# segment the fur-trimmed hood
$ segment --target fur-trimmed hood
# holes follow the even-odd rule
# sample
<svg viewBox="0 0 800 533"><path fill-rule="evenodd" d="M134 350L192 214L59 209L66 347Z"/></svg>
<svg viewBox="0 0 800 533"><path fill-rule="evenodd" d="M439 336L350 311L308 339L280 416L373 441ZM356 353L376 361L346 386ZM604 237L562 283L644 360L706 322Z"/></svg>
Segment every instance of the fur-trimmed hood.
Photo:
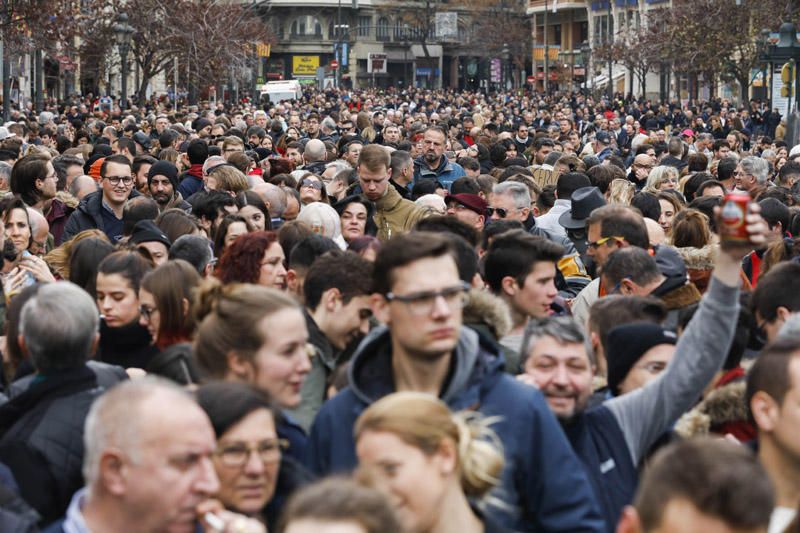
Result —
<svg viewBox="0 0 800 533"><path fill-rule="evenodd" d="M62 202L66 206L71 209L75 209L79 205L80 201L70 193L66 191L57 191L55 198Z"/></svg>
<svg viewBox="0 0 800 533"><path fill-rule="evenodd" d="M463 323L466 325L485 325L490 331L496 339L503 337L511 330L512 324L511 314L507 304L500 298L488 291L473 289L469 291L467 302L463 310Z"/></svg>
<svg viewBox="0 0 800 533"><path fill-rule="evenodd" d="M718 246L713 244L709 244L701 248L691 247L674 248L685 262L687 269L706 270L711 270L714 266L714 260Z"/></svg>
<svg viewBox="0 0 800 533"><path fill-rule="evenodd" d="M682 416L676 424L675 430L682 438L690 438L719 432L730 433L731 427L736 426L746 434L748 433L744 426L749 426L746 402L746 382L741 380L732 382L713 390L693 409ZM736 438L741 438L740 434L735 434ZM734 433L741 433L739 430Z"/></svg>

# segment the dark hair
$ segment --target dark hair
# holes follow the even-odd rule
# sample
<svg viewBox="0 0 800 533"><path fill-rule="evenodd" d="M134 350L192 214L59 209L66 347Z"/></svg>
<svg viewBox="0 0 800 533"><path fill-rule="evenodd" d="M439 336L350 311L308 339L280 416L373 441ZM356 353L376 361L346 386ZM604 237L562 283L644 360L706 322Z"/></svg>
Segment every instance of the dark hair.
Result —
<svg viewBox="0 0 800 533"><path fill-rule="evenodd" d="M639 514L644 531L654 531L662 525L663 513L671 501L685 500L701 513L717 518L728 526L744 529L767 529L774 506L774 492L768 476L755 454L745 447L727 442L723 439L697 438L677 442L660 451L645 471L634 504Z"/></svg>
<svg viewBox="0 0 800 533"><path fill-rule="evenodd" d="M606 350L609 332L618 326L633 322L649 322L661 325L667 317L667 310L664 304L660 299L650 296L628 296L616 294L612 294L595 301L590 308L587 329L598 334L601 346Z"/></svg>
<svg viewBox="0 0 800 533"><path fill-rule="evenodd" d="M331 239L318 234L312 233L302 239L295 244L287 255L288 259L288 267L297 271L309 269L316 260L328 252L340 250L339 246Z"/></svg>
<svg viewBox="0 0 800 533"><path fill-rule="evenodd" d="M800 342L796 336L782 337L769 344L762 350L748 374L747 381L746 400L751 422L754 422L751 411L752 399L757 392L762 391L768 394L780 407L783 403L786 395L793 385L789 367L792 359L800 354Z"/></svg>
<svg viewBox="0 0 800 533"><path fill-rule="evenodd" d="M603 266L602 273L609 287L614 287L626 278L641 286L652 283L660 277L661 273L655 260L646 249L632 246L615 249L608 257L606 262Z"/></svg>
<svg viewBox="0 0 800 533"><path fill-rule="evenodd" d="M556 186L556 194L559 199L565 200L569 200L574 191L580 188L591 186L592 184L589 178L584 173L578 172L569 172L558 177L558 180Z"/></svg>
<svg viewBox="0 0 800 533"><path fill-rule="evenodd" d="M10 377L12 377L26 356L21 347L18 340L20 332L19 329L22 309L26 303L38 293L43 284L36 283L25 288L11 299L7 306L5 320L6 350L5 354L11 367Z"/></svg>
<svg viewBox="0 0 800 533"><path fill-rule="evenodd" d="M725 188L722 182L712 178L705 181L700 184L697 189L693 197L695 198L689 199L687 194L687 202L690 202L696 198L700 198L707 189L712 188L718 187L723 189L723 192L725 192Z"/></svg>
<svg viewBox="0 0 800 533"><path fill-rule="evenodd" d="M738 159L733 157L727 157L720 160L717 166L717 176L720 181L726 181L732 177L734 172L738 165Z"/></svg>
<svg viewBox="0 0 800 533"><path fill-rule="evenodd" d="M425 179L420 179L415 182L412 188L411 195L412 200L415 200L427 194L434 194L436 190L444 188L444 187L438 180L430 178L423 178Z"/></svg>
<svg viewBox="0 0 800 533"><path fill-rule="evenodd" d="M135 293L138 293L140 287L141 281L145 274L153 269L153 263L138 251L118 251L109 255L102 260L98 267L98 274L109 275L117 274L126 279Z"/></svg>
<svg viewBox="0 0 800 533"><path fill-rule="evenodd" d="M610 185L613 180L619 177L616 171L608 165L600 165L598 164L588 169L586 173L589 178L592 185L598 187L603 194L607 192Z"/></svg>
<svg viewBox="0 0 800 533"><path fill-rule="evenodd" d="M372 292L385 295L391 292L395 280L393 274L395 270L409 265L419 260L449 256L455 264L455 253L452 244L446 236L428 232L417 231L399 235L384 243L377 255L373 272L373 287Z"/></svg>
<svg viewBox="0 0 800 533"><path fill-rule="evenodd" d="M101 177L105 179L108 164L112 163L119 164L131 167L131 161L125 156L120 154L116 154L105 157L101 165L100 172Z"/></svg>
<svg viewBox="0 0 800 533"><path fill-rule="evenodd" d="M158 204L151 198L143 196L139 196L127 201L123 208L123 236L131 236L135 225L142 220L154 220L159 214Z"/></svg>
<svg viewBox="0 0 800 533"><path fill-rule="evenodd" d="M29 238L25 250L29 248L33 240L33 229L30 220L30 216L23 200L16 196L9 196L0 200L0 215L2 215L2 221L7 227L11 216L14 210L21 210L24 214L29 230ZM16 250L17 255L23 252L23 250ZM10 242L7 238L6 243Z"/></svg>
<svg viewBox="0 0 800 533"><path fill-rule="evenodd" d="M492 239L501 234L510 231L520 229L524 229L524 225L520 221L516 220L502 219L491 221L484 227L484 231L482 232L481 249L485 251L489 248Z"/></svg>
<svg viewBox="0 0 800 533"><path fill-rule="evenodd" d="M244 223L248 232L253 230L245 218L237 214L233 215L229 215L224 216L217 229L213 245L214 245L214 252L217 257L221 256L225 249L225 243L227 231L230 225L237 222Z"/></svg>
<svg viewBox="0 0 800 533"><path fill-rule="evenodd" d="M689 203L688 207L699 211L706 215L708 219L710 228L715 234L717 231L714 213L714 208L722 205L722 197L711 196L709 197L697 197Z"/></svg>
<svg viewBox="0 0 800 533"><path fill-rule="evenodd" d="M784 235L787 231L790 223L791 213L788 207L780 201L773 198L769 198L758 201L758 203L761 208L761 216L767 223L771 230L779 223L781 224L781 231Z"/></svg>
<svg viewBox="0 0 800 533"><path fill-rule="evenodd" d="M594 210L587 219L587 228L594 224L600 224L600 237L610 237L619 236L624 238L630 245L642 248L649 249L649 240L645 223L641 215L634 210L623 206L607 205Z"/></svg>
<svg viewBox="0 0 800 533"><path fill-rule="evenodd" d="M465 193L470 194L478 195L481 190L475 178L467 176L463 176L452 182L450 192L452 195Z"/></svg>
<svg viewBox="0 0 800 533"><path fill-rule="evenodd" d="M683 192L687 202L690 202L694 199L701 184L707 181L714 179L712 174L702 171L693 175L684 183Z"/></svg>
<svg viewBox="0 0 800 533"><path fill-rule="evenodd" d="M173 243L169 250L169 260L183 260L192 265L201 276L205 274L205 269L212 259L213 255L210 244L207 238L193 235L183 235L176 239Z"/></svg>
<svg viewBox="0 0 800 533"><path fill-rule="evenodd" d="M695 209L687 209L677 213L674 219L672 227L672 245L678 248L687 247L702 248L709 244L711 235L707 217L701 212Z"/></svg>
<svg viewBox="0 0 800 533"><path fill-rule="evenodd" d="M136 142L131 138L126 137L122 136L117 141L120 152L124 149L132 156L136 156Z"/></svg>
<svg viewBox="0 0 800 533"><path fill-rule="evenodd" d="M187 156L191 165L199 164L203 164L209 156L209 149L208 145L205 141L198 139L191 141L187 148Z"/></svg>
<svg viewBox="0 0 800 533"><path fill-rule="evenodd" d="M216 436L218 440L230 429L253 412L262 409L268 409L274 418L278 417L278 410L273 402L265 392L243 382L218 381L202 385L196 390L195 395L198 403L205 412L210 420Z"/></svg>
<svg viewBox="0 0 800 533"><path fill-rule="evenodd" d="M267 207L260 195L252 190L248 190L239 193L236 197L236 204L240 211L243 207L250 206L254 207L261 211L265 218L265 230L269 231L272 230L271 217Z"/></svg>
<svg viewBox="0 0 800 533"><path fill-rule="evenodd" d="M96 296L96 281L98 269L100 262L114 252L114 247L106 240L98 238L85 238L74 244L71 250L69 258L69 281L84 289L94 300Z"/></svg>
<svg viewBox="0 0 800 533"><path fill-rule="evenodd" d="M369 262L352 252L337 252L333 251L324 254L311 265L305 278L303 289L306 306L313 311L317 308L325 291L334 288L338 289L345 305L354 297L370 294L372 273L372 266Z"/></svg>
<svg viewBox="0 0 800 533"><path fill-rule="evenodd" d="M35 205L41 198L41 193L36 187L36 180L40 180L44 181L47 175L47 165L51 161L42 154L34 153L21 158L13 165L10 178L10 187L13 194L19 195L24 202L28 205Z"/></svg>
<svg viewBox="0 0 800 533"><path fill-rule="evenodd" d="M688 172L705 172L708 167L708 159L705 154L696 152L689 155L687 160L688 164Z"/></svg>
<svg viewBox="0 0 800 533"><path fill-rule="evenodd" d="M631 207L637 208L641 212L643 217L652 219L658 223L661 213L661 209L660 204L656 195L651 193L642 191L635 194L631 201Z"/></svg>
<svg viewBox="0 0 800 533"><path fill-rule="evenodd" d="M156 224L173 243L182 236L192 234L200 228L197 219L193 216L178 208L171 208L164 211L157 216L155 220Z"/></svg>
<svg viewBox="0 0 800 533"><path fill-rule="evenodd" d="M274 243L278 243L277 236L274 232L259 231L244 234L230 245L219 260L217 268L218 277L223 284L236 283L250 283L254 284L258 282L261 265L266 250Z"/></svg>
<svg viewBox="0 0 800 533"><path fill-rule="evenodd" d="M171 260L144 275L141 282L141 288L152 294L159 314L159 327L157 337L157 346L162 350L177 343L189 341L194 330L195 326L194 318L184 300L191 304L193 291L200 283L201 279L194 267L185 261L181 260Z"/></svg>
<svg viewBox="0 0 800 533"><path fill-rule="evenodd" d="M210 221L215 221L222 210L227 206L235 206L235 199L231 195L222 191L212 190L207 192L203 191L196 194L192 210L192 214L199 219L204 218Z"/></svg>
<svg viewBox="0 0 800 533"><path fill-rule="evenodd" d="M479 233L470 225L454 217L445 215L435 215L420 220L413 228L417 231L421 231L437 233L441 233L445 232L460 236L472 246L477 246L479 239Z"/></svg>
<svg viewBox="0 0 800 533"><path fill-rule="evenodd" d="M520 287L524 286L525 280L528 275L535 267L536 263L543 262L549 262L555 264L560 260L564 253L563 247L547 239L532 235L522 230L512 230L496 236L490 246L486 255L484 268L486 280L492 291L499 294L502 290L502 279L508 276L514 278Z"/></svg>
<svg viewBox="0 0 800 533"><path fill-rule="evenodd" d="M786 161L779 171L778 175L779 177L778 183L786 185L787 179L791 176L795 176L800 177L800 161L794 160L789 160L791 161Z"/></svg>
<svg viewBox="0 0 800 533"><path fill-rule="evenodd" d="M757 315L768 322L773 322L777 317L777 311L779 307L784 307L791 312L800 311L800 264L793 262L783 262L771 268L769 272L760 279L753 293L751 305Z"/></svg>

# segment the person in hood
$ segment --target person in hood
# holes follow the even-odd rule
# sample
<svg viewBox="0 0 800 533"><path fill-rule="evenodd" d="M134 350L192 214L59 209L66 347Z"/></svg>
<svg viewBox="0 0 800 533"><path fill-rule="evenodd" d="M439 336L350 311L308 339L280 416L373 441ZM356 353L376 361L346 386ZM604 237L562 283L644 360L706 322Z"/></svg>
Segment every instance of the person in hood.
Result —
<svg viewBox="0 0 800 533"><path fill-rule="evenodd" d="M308 453L309 465L319 474L345 470L357 465L353 429L357 417L374 402L398 390L425 392L440 398L454 411L472 409L485 416L501 415L493 428L503 445L505 460L498 496L506 504L489 510L487 514L502 526L522 531L604 531L604 526L584 470L569 447L556 421L539 392L526 388L504 372L504 361L494 343L482 338L474 331L461 325L467 285L460 280L452 245L447 237L427 232L413 232L388 241L377 255L373 277L373 309L378 319L387 326L374 329L362 343L351 361L349 386L323 406L311 430Z"/></svg>

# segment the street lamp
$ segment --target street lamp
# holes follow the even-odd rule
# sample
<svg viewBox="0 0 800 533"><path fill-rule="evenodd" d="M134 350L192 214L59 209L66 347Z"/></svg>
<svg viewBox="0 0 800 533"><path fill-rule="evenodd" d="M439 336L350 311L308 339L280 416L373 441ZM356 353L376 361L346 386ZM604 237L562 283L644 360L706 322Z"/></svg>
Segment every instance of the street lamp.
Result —
<svg viewBox="0 0 800 533"><path fill-rule="evenodd" d="M591 52L591 47L589 42L586 40L581 43L580 48L584 70L584 90L588 89L588 80L590 69L590 62L589 60Z"/></svg>
<svg viewBox="0 0 800 533"><path fill-rule="evenodd" d="M129 19L125 12L121 12L118 16L113 29L121 60L121 95L120 106L121 110L127 109L127 83L128 71L127 56L130 49L130 43L135 29L128 23Z"/></svg>
<svg viewBox="0 0 800 533"><path fill-rule="evenodd" d="M507 43L503 43L502 54L504 65L504 74L503 78L504 80L503 84L505 90L508 90L508 86L510 78L510 62L509 64L510 52Z"/></svg>

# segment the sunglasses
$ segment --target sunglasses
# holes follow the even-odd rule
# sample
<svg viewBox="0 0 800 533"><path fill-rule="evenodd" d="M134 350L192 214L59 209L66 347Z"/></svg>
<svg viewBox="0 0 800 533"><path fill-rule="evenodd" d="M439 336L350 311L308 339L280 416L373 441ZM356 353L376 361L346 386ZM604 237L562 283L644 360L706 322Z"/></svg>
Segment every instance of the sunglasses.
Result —
<svg viewBox="0 0 800 533"><path fill-rule="evenodd" d="M487 207L485 211L487 217L492 217L496 211L498 217L502 219L506 218L506 217L508 213L506 209L502 208Z"/></svg>
<svg viewBox="0 0 800 533"><path fill-rule="evenodd" d="M308 179L303 179L301 183L302 188L303 187L311 187L318 190L322 190L323 184L319 181Z"/></svg>

